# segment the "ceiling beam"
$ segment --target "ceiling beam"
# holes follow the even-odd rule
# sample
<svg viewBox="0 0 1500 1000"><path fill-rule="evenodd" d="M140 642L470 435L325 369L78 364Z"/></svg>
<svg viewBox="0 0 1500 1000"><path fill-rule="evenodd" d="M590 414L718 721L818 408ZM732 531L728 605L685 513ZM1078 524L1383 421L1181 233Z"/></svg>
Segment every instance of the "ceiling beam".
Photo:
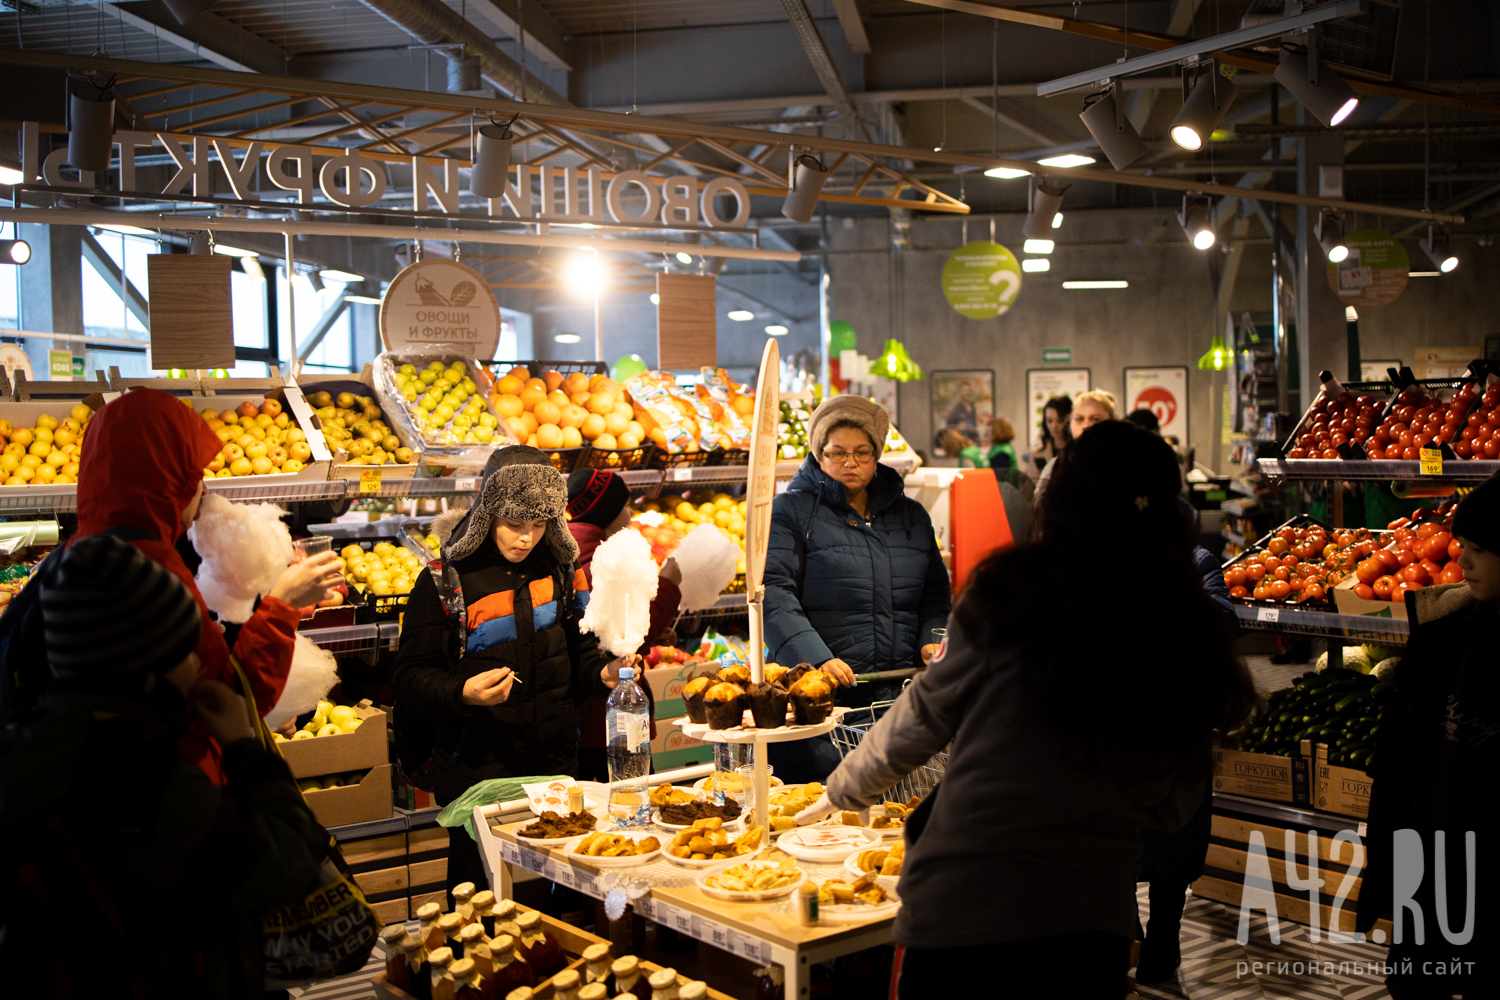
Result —
<svg viewBox="0 0 1500 1000"><path fill-rule="evenodd" d="M1188 33L1202 0L1174 0L1166 30L1167 35L1181 36Z"/></svg>
<svg viewBox="0 0 1500 1000"><path fill-rule="evenodd" d="M197 57L228 70L247 73L256 73L262 70L233 58L175 31L157 24L135 12L118 5L103 3L98 6L98 11L163 42L193 54Z"/></svg>
<svg viewBox="0 0 1500 1000"><path fill-rule="evenodd" d="M847 120L851 137L864 131L857 112L848 90L806 5L806 0L781 0L794 30L819 80L841 117Z"/></svg>
<svg viewBox="0 0 1500 1000"><path fill-rule="evenodd" d="M994 107L977 98L965 95L959 99L966 105L987 116L992 117L1004 125L1036 141L1051 145L1062 143L1064 139L1036 123L1013 105L996 98Z"/></svg>
<svg viewBox="0 0 1500 1000"><path fill-rule="evenodd" d="M524 9L523 19L516 0L465 0L467 7L511 39L519 39L522 33L521 23L524 19L526 52L536 56L553 69L571 71L572 67L563 55L566 47L566 34L561 26L540 3L533 3Z"/></svg>
<svg viewBox="0 0 1500 1000"><path fill-rule="evenodd" d="M133 0L114 5L118 10L135 15L151 23L152 27L144 30L154 35L165 29L216 53L231 54L233 60L248 65L256 72L281 74L287 72L288 54L285 49L211 11L201 13L186 24L180 24L161 0Z"/></svg>
<svg viewBox="0 0 1500 1000"><path fill-rule="evenodd" d="M857 5L857 0L831 0L834 9L850 50L856 54L870 54L872 50L861 14Z"/></svg>

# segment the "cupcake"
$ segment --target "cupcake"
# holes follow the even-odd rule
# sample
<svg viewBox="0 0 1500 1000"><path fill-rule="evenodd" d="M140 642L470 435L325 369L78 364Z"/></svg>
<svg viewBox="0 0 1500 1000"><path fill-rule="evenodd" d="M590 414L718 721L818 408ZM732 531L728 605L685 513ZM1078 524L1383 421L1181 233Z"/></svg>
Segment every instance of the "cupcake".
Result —
<svg viewBox="0 0 1500 1000"><path fill-rule="evenodd" d="M745 701L744 690L736 684L725 682L714 683L707 689L703 696L707 722L710 728L716 730L729 729L741 724Z"/></svg>
<svg viewBox="0 0 1500 1000"><path fill-rule="evenodd" d="M720 669L717 676L720 681L736 684L743 687L751 682L751 674L748 666L741 664L734 664Z"/></svg>
<svg viewBox="0 0 1500 1000"><path fill-rule="evenodd" d="M782 680L788 672L789 669L773 663L767 663L764 668L764 679L767 684L775 684Z"/></svg>
<svg viewBox="0 0 1500 1000"><path fill-rule="evenodd" d="M786 725L786 711L789 695L786 689L779 684L764 683L759 685L753 684L747 689L746 696L749 702L755 726L759 728L776 728Z"/></svg>
<svg viewBox="0 0 1500 1000"><path fill-rule="evenodd" d="M800 663L788 670L780 679L781 683L789 689L808 672L816 669L809 663Z"/></svg>
<svg viewBox="0 0 1500 1000"><path fill-rule="evenodd" d="M834 686L826 676L818 671L810 671L803 674L791 688L789 693L796 723L803 725L815 725L824 722L832 711Z"/></svg>
<svg viewBox="0 0 1500 1000"><path fill-rule="evenodd" d="M703 724L707 722L707 717L704 702L704 693L715 682L713 678L705 675L693 678L687 682L682 692L688 718L691 723Z"/></svg>

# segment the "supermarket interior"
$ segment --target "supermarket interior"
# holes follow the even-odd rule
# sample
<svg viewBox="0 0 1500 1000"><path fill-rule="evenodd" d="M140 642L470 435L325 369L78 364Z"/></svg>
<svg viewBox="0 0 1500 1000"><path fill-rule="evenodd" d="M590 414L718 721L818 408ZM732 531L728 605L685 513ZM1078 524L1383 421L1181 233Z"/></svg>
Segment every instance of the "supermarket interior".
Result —
<svg viewBox="0 0 1500 1000"><path fill-rule="evenodd" d="M933 997L1500 997L1500 886L1475 860L1500 833L1496 648L1500 641L1500 12L1465 0L344 0L5 0L0 14L0 513L0 959L17 994L415 1000L902 1000ZM58 900L100 939L83 948L56 921Z"/></svg>

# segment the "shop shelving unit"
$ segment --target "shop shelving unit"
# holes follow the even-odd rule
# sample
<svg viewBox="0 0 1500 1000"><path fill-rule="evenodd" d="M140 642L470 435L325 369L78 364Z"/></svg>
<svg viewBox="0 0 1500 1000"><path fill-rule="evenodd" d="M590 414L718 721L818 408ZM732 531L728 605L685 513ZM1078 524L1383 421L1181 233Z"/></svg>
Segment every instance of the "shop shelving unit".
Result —
<svg viewBox="0 0 1500 1000"><path fill-rule="evenodd" d="M1257 468L1263 478L1274 483L1315 480L1358 482L1410 481L1432 484L1476 483L1500 472L1500 461L1449 460L1443 463L1441 474L1423 475L1418 461L1318 459L1258 459Z"/></svg>

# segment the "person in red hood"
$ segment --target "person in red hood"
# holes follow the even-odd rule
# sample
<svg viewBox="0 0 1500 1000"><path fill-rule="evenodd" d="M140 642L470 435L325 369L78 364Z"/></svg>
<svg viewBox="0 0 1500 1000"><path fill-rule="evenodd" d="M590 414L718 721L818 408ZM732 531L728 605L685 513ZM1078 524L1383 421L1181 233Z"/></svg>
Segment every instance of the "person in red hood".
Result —
<svg viewBox="0 0 1500 1000"><path fill-rule="evenodd" d="M577 563L592 587L592 556L602 542L630 524L629 489L622 478L611 471L599 469L579 469L570 474L568 481L568 528L579 548ZM680 588L681 574L674 559L668 558L660 571L657 594L650 605L650 621L645 641L637 652L644 655L655 645L675 645L676 635L672 627L681 599ZM609 781L605 738L606 698L590 698L586 707L581 728L578 758L578 777L583 780ZM651 705L650 737L655 738L654 703L648 686L642 677L638 684Z"/></svg>
<svg viewBox="0 0 1500 1000"><path fill-rule="evenodd" d="M181 579L197 601L202 618L202 634L196 650L203 667L200 677L238 688L223 629L214 621L176 545L198 513L204 489L204 470L224 445L202 417L180 399L156 390L136 389L107 404L90 421L83 439L78 482L78 539L111 531ZM288 566L239 631L232 653L245 669L259 713L266 714L280 698L290 667L300 609L327 598L329 587L339 579L335 554L329 551ZM196 722L178 744L185 759L198 765L215 783L222 785L221 750L206 730Z"/></svg>

